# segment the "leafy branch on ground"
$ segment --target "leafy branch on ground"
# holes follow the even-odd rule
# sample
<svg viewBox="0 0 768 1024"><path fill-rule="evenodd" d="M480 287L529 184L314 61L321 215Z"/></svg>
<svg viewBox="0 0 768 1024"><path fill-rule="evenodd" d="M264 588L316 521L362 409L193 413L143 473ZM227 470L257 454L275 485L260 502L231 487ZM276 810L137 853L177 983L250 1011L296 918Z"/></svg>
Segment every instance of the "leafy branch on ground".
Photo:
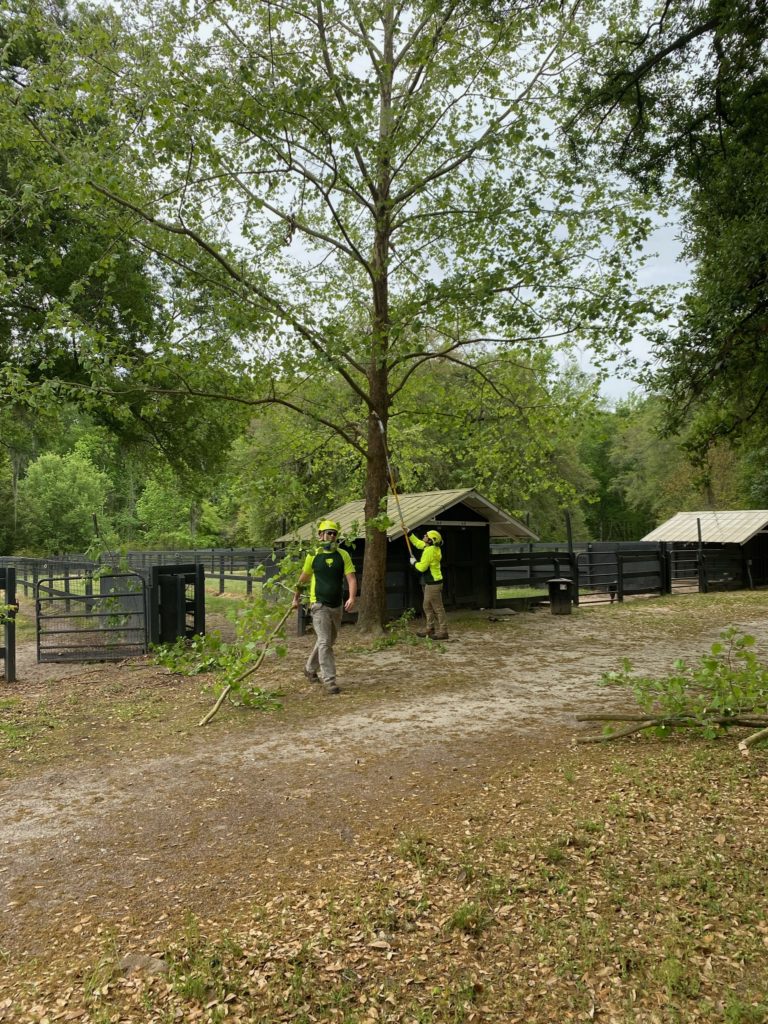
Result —
<svg viewBox="0 0 768 1024"><path fill-rule="evenodd" d="M709 652L700 656L698 664L690 665L683 659L676 660L669 675L659 678L635 674L628 658L622 661L620 670L603 674L601 685L630 688L641 709L641 714L608 713L578 716L579 721L621 721L632 723L616 731L610 724L603 734L579 739L580 743L602 742L648 730L661 737L674 728L691 727L707 738L716 738L729 728L740 727L759 730L740 742L739 747L746 754L749 747L768 738L768 666L759 660L754 650L755 638L732 626L720 632L720 639L712 644Z"/></svg>
<svg viewBox="0 0 768 1024"><path fill-rule="evenodd" d="M268 653L280 658L285 656L284 631L274 629L283 611L266 597L253 597L239 610L234 622L236 637L232 643L225 642L217 630L208 634L179 639L175 643L154 648L153 654L156 662L174 673L183 675L212 674L216 676L210 688L217 698L223 695L233 704L264 710L278 710L282 706L276 693L255 686L250 678L249 669L257 667Z"/></svg>

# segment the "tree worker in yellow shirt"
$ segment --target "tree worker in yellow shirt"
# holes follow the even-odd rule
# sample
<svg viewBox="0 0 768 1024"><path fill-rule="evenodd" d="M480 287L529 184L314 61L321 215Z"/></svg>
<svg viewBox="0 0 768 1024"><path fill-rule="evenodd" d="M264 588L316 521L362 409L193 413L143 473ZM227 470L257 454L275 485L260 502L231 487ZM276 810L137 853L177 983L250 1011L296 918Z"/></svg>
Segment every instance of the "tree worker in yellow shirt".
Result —
<svg viewBox="0 0 768 1024"><path fill-rule="evenodd" d="M336 694L340 692L336 679L336 663L333 649L341 623L343 610L353 612L357 594L357 580L353 564L348 551L338 549L339 524L326 518L318 526L319 546L306 557L295 590L292 608L298 608L302 591L310 584L309 602L316 641L304 668L304 674L310 682L324 684L327 693ZM346 577L349 593L348 599L343 604L343 584Z"/></svg>
<svg viewBox="0 0 768 1024"><path fill-rule="evenodd" d="M423 540L411 533L410 540L412 546L422 552L420 560L411 555L410 563L419 575L420 582L424 588L423 609L426 621L424 630L416 632L418 636L441 640L448 639L446 615L442 599L443 577L441 568L442 552L442 535L435 529L426 531Z"/></svg>

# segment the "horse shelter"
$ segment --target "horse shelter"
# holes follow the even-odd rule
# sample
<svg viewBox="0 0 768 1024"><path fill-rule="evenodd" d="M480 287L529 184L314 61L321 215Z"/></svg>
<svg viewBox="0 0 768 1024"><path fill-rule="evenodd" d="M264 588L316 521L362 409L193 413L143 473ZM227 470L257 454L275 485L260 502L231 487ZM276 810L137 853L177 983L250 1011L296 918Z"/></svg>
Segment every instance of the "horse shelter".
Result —
<svg viewBox="0 0 768 1024"><path fill-rule="evenodd" d="M678 513L646 535L642 541L664 542L669 553L672 588L683 581L689 581L691 587L704 592L714 589L734 589L751 588L768 584L768 510L707 510Z"/></svg>
<svg viewBox="0 0 768 1024"><path fill-rule="evenodd" d="M508 514L473 489L455 489L401 494L398 502L392 494L387 499L387 518L391 524L385 529L388 543L386 573L387 614L394 619L407 609L421 607L421 591L416 574L411 568L404 533L422 535L426 529L437 529L442 536L444 588L443 598L446 609L494 607L495 585L490 559L490 538L531 542L539 540L526 525ZM357 574L361 574L366 542L364 501L356 500L322 514L340 524L342 543L350 552ZM275 546L282 547L297 542L307 547L317 540L317 521L312 521L276 539Z"/></svg>

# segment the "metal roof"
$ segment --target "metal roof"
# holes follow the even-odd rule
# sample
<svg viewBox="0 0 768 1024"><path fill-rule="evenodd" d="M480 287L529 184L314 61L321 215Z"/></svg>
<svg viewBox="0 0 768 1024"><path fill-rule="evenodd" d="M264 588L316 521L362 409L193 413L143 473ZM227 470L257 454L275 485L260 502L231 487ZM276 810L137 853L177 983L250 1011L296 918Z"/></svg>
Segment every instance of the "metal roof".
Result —
<svg viewBox="0 0 768 1024"><path fill-rule="evenodd" d="M718 511L681 512L656 528L641 539L645 541L689 542L694 543L699 542L699 523L702 543L733 543L744 544L757 534L768 529L768 510L725 510Z"/></svg>
<svg viewBox="0 0 768 1024"><path fill-rule="evenodd" d="M473 489L441 490L399 495L399 510L394 495L389 495L387 501L387 514L393 524L386 531L389 542L402 536L401 515L407 532L424 525L440 525L436 517L459 503L463 503L481 515L490 525L490 536L522 540L538 540L537 536L518 520L504 512ZM275 543L288 543L292 541L311 541L315 539L319 518L329 518L339 522L343 536L348 540L364 538L364 501L358 499L327 512L323 512L322 516L276 539ZM462 525L457 519L455 524Z"/></svg>

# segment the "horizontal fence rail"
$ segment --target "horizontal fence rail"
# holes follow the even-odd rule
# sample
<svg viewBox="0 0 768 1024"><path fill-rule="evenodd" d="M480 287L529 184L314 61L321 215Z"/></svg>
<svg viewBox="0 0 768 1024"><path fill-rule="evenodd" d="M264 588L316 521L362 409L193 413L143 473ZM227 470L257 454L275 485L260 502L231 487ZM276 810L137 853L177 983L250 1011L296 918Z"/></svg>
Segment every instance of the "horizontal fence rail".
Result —
<svg viewBox="0 0 768 1024"><path fill-rule="evenodd" d="M147 650L146 600L144 579L137 574L89 575L78 577L70 574L66 576L41 578L36 587L37 656L40 663L119 660L144 654Z"/></svg>

